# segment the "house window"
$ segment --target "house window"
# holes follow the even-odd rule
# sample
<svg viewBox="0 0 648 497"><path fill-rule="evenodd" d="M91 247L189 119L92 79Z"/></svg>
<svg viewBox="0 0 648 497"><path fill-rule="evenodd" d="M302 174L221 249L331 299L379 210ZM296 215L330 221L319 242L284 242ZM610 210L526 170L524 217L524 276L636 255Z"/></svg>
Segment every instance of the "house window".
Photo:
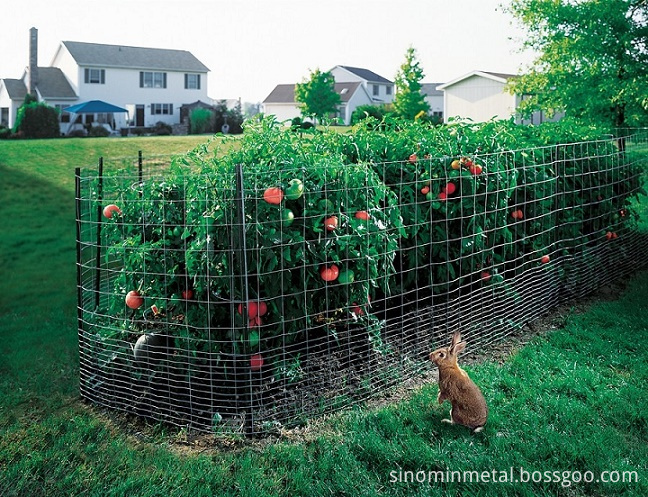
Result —
<svg viewBox="0 0 648 497"><path fill-rule="evenodd" d="M105 84L105 69L101 69L85 68L84 71L84 82L87 84Z"/></svg>
<svg viewBox="0 0 648 497"><path fill-rule="evenodd" d="M3 107L1 108L0 109L0 125L8 126L9 116L9 108L7 107Z"/></svg>
<svg viewBox="0 0 648 497"><path fill-rule="evenodd" d="M392 95L392 87L389 85L387 85L386 88L386 95Z"/></svg>
<svg viewBox="0 0 648 497"><path fill-rule="evenodd" d="M167 88L167 74L162 72L150 72L140 71L140 88Z"/></svg>
<svg viewBox="0 0 648 497"><path fill-rule="evenodd" d="M192 89L201 90L201 78L200 74L184 74L185 85L185 89Z"/></svg>
<svg viewBox="0 0 648 497"><path fill-rule="evenodd" d="M373 87L373 96L379 96L379 85L374 84Z"/></svg>
<svg viewBox="0 0 648 497"><path fill-rule="evenodd" d="M172 115L173 113L173 104L165 104L153 103L155 104L151 104L151 114L154 115Z"/></svg>

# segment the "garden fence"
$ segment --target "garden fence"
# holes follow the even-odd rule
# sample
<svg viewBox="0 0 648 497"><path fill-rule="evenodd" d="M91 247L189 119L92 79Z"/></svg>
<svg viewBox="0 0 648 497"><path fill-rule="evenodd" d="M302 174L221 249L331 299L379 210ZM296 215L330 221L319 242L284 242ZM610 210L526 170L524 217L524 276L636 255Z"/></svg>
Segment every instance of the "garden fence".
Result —
<svg viewBox="0 0 648 497"><path fill-rule="evenodd" d="M267 433L348 407L389 391L431 369L428 352L447 343L452 330L461 330L471 352L503 339L559 306L635 272L644 262L648 243L637 206L648 149L645 132L625 137L622 148L615 138L464 157L415 157L423 174L413 180L400 180L398 175L411 161L344 165L319 164L320 184L308 179L309 170L286 167L278 180L238 165L207 173L182 161L170 168L170 158L142 158L131 161L100 161L99 167L76 172L78 299L81 395L96 404L153 420L213 433Z"/></svg>

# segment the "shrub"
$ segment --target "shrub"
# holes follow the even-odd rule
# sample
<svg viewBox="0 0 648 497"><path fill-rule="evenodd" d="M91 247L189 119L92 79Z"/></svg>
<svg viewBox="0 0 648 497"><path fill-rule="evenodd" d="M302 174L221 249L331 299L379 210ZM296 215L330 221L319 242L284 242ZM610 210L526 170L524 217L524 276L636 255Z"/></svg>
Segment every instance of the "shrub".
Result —
<svg viewBox="0 0 648 497"><path fill-rule="evenodd" d="M106 137L110 136L110 131L105 128L106 127L100 126L91 126L88 132L88 136L91 137Z"/></svg>
<svg viewBox="0 0 648 497"><path fill-rule="evenodd" d="M210 110L202 108L196 108L190 112L190 134L202 134L212 132L214 131L213 122L213 114Z"/></svg>
<svg viewBox="0 0 648 497"><path fill-rule="evenodd" d="M171 125L167 123L160 121L158 121L152 129L152 133L159 136L164 136L171 135L173 131L173 129Z"/></svg>
<svg viewBox="0 0 648 497"><path fill-rule="evenodd" d="M351 116L351 125L354 125L367 118L367 117L371 117L379 121L383 120L389 113L389 107L385 105L371 105L369 104L367 105L358 106L353 112Z"/></svg>
<svg viewBox="0 0 648 497"><path fill-rule="evenodd" d="M55 108L51 107L44 103L33 102L22 105L18 110L14 128L15 132L21 132L25 138L52 138L61 136L60 130L58 114Z"/></svg>

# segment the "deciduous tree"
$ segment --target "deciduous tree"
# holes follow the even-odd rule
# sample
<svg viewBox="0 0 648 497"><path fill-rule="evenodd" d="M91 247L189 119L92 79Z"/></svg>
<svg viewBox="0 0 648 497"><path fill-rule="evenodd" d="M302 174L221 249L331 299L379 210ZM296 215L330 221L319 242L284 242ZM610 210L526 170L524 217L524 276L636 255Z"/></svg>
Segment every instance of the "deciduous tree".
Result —
<svg viewBox="0 0 648 497"><path fill-rule="evenodd" d="M335 90L335 82L334 78L330 72L321 72L318 68L310 73L310 78L305 80L301 83L296 85L295 92L295 98L297 102L301 103L302 113L305 117L313 117L320 120L329 115L337 112L337 106L341 101L340 97Z"/></svg>
<svg viewBox="0 0 648 497"><path fill-rule="evenodd" d="M527 30L528 35L523 48L529 48L539 53L529 71L511 83L511 88L515 93L528 95L521 108L527 115L534 110L554 111L563 110L569 115L614 127L645 125L648 120L648 2L644 0L512 0L508 9Z"/></svg>

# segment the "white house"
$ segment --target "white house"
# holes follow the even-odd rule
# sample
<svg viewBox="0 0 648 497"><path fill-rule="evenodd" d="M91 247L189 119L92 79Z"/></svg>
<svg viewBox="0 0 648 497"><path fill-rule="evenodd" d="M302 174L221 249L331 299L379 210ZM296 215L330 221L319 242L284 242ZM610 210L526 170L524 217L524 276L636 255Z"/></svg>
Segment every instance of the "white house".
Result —
<svg viewBox="0 0 648 497"><path fill-rule="evenodd" d="M429 115L434 117L441 121L443 120L444 104L444 92L436 88L442 83L423 83L422 85L421 91L425 96L425 100L428 104L430 108L429 111Z"/></svg>
<svg viewBox="0 0 648 497"><path fill-rule="evenodd" d="M444 92L444 115L446 119L456 117L482 122L495 118L500 119L507 119L514 117L518 123L529 124L538 124L545 121L558 121L564 114L558 113L551 117L538 111L529 119L522 120L518 113L518 108L524 96L511 94L507 91L506 86L510 79L517 77L511 74L487 72L483 71L473 71L436 87L437 89Z"/></svg>
<svg viewBox="0 0 648 497"><path fill-rule="evenodd" d="M58 48L49 67L38 67L37 30L33 27L30 31L30 48L29 65L21 79L0 79L0 116L9 126L13 126L17 109L21 104L27 92L37 96L39 100L62 110L71 105L91 100L101 100L128 110L128 114L122 113L78 116L86 123L96 122L109 124L117 128L132 126L151 126L160 121L170 124L180 123L179 108L184 104L200 101L208 101L207 93L209 69L188 51L99 44L69 41L63 41ZM69 126L70 113L61 112L61 128L64 133Z"/></svg>
<svg viewBox="0 0 648 497"><path fill-rule="evenodd" d="M371 71L365 69L346 66L336 66L330 70L335 80L335 90L340 96L341 102L338 108L338 117L342 123L346 125L350 124L353 111L358 107L364 105L375 105L383 103L389 103L393 100L394 88L393 83ZM262 103L263 113L274 116L280 121L288 120L301 116L300 104L295 99L295 84L280 84L275 87Z"/></svg>
<svg viewBox="0 0 648 497"><path fill-rule="evenodd" d="M333 68L330 71L336 82L360 82L364 89L371 99L371 103L377 104L392 103L394 96L394 83L379 75L367 69L338 65Z"/></svg>

